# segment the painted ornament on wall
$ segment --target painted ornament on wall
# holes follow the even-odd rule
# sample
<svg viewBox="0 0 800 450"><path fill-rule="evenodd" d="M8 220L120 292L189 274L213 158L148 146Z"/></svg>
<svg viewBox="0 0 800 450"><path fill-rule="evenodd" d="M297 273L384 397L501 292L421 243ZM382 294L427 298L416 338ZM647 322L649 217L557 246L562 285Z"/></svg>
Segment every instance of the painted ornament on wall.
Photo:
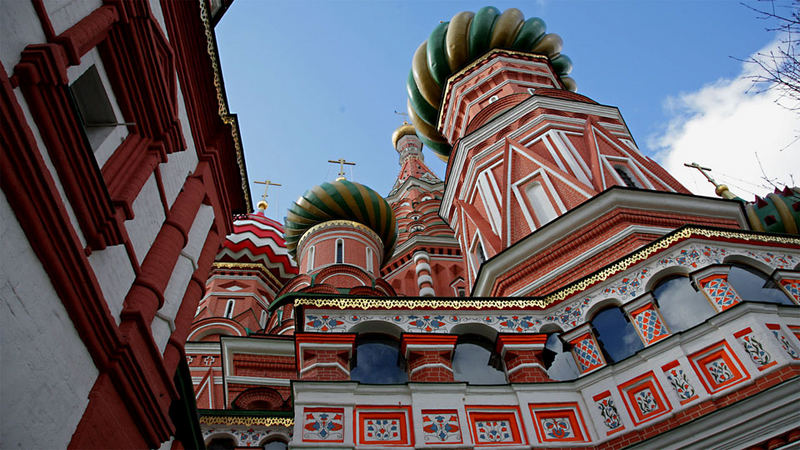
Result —
<svg viewBox="0 0 800 450"><path fill-rule="evenodd" d="M442 411L427 411L423 410L422 413L424 440L428 442L461 443L461 433L457 411L456 410Z"/></svg>
<svg viewBox="0 0 800 450"><path fill-rule="evenodd" d="M304 441L317 442L342 442L344 435L344 425L343 423L344 409L323 409L313 408L304 410L304 415L303 432L302 437Z"/></svg>

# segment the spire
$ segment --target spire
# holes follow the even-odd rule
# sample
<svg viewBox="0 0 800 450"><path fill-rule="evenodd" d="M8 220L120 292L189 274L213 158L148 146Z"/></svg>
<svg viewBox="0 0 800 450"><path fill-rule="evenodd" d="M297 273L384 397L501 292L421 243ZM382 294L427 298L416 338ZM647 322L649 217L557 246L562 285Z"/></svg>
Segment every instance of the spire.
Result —
<svg viewBox="0 0 800 450"><path fill-rule="evenodd" d="M258 212L263 215L265 211L268 207L267 196L268 198L268 190L270 186L282 186L281 184L275 183L270 180L263 181L255 181L256 184L261 184L265 185L264 192L260 200L257 205Z"/></svg>
<svg viewBox="0 0 800 450"><path fill-rule="evenodd" d="M707 180L715 186L715 193L721 198L737 200L744 201L730 191L727 185L719 184L706 172L710 172L712 170L709 168L700 166L697 162L692 162L691 164L687 163L684 163L684 166L697 169Z"/></svg>
<svg viewBox="0 0 800 450"><path fill-rule="evenodd" d="M354 162L349 162L344 159L344 158L340 158L337 160L328 160L329 163L338 164L340 165L340 169L337 176L336 181L339 181L346 180L344 169L344 165L356 165L356 163Z"/></svg>
<svg viewBox="0 0 800 450"><path fill-rule="evenodd" d="M424 162L424 156L422 153L422 143L416 133L415 128L411 125L404 121L402 125L395 130L392 136L392 142L399 155L399 163L401 169L393 188L393 191L408 178L413 177L431 183L437 183L441 181L427 166Z"/></svg>

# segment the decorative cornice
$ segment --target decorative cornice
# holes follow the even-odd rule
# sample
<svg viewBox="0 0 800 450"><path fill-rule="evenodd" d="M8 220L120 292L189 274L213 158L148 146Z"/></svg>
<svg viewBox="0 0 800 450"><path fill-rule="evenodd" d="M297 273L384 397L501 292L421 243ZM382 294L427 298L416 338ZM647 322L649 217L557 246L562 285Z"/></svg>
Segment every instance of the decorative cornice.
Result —
<svg viewBox="0 0 800 450"><path fill-rule="evenodd" d="M284 282L277 279L275 275L271 273L265 265L261 263L252 263L230 262L214 262L212 265L212 269L236 270L256 270L268 277L268 278L279 286L283 286Z"/></svg>
<svg viewBox="0 0 800 450"><path fill-rule="evenodd" d="M246 208L247 211L252 211L253 207L251 202L248 178L246 170L240 133L237 119L235 115L230 114L226 99L218 57L216 50L216 43L210 22L210 16L207 9L207 0L199 0L200 14L205 33L207 50L213 71L214 75L214 85L216 89L218 105L218 114L223 123L230 126L236 154L236 159L241 179L241 186L243 191Z"/></svg>
<svg viewBox="0 0 800 450"><path fill-rule="evenodd" d="M544 62L549 61L548 56L519 51L502 49L494 49L483 56L469 64L457 72L450 76L446 84L442 103L447 102L449 97L452 86L458 79L478 66L483 64L496 58L501 58L504 56L511 56L532 61L537 60ZM441 129L443 125L444 117L442 113L442 107L437 118L437 129Z"/></svg>
<svg viewBox="0 0 800 450"><path fill-rule="evenodd" d="M643 190L613 186L565 213L494 256L482 265L476 277L472 291L473 295L478 296L488 295L493 289L496 278L510 271L522 261L560 240L570 232L585 226L600 217L615 209L626 209L665 213L669 215L689 215L715 219L735 220L742 229L747 226L739 203L727 200L650 190ZM699 227L694 228L712 229L708 226ZM673 223L670 228L678 228Z"/></svg>
<svg viewBox="0 0 800 450"><path fill-rule="evenodd" d="M268 417L246 416L211 415L201 415L199 419L200 424L205 425L237 425L252 426L256 425L267 426L277 426L294 427L294 419L290 417Z"/></svg>
<svg viewBox="0 0 800 450"><path fill-rule="evenodd" d="M366 234L378 244L380 253L382 254L384 244L379 236L371 229L365 225L354 221L342 219L338 219L336 220L329 220L313 226L304 232L297 244L298 253L302 253L302 248L305 241L312 235L318 231L321 230L334 227L347 227L356 229Z"/></svg>
<svg viewBox="0 0 800 450"><path fill-rule="evenodd" d="M718 238L800 246L800 237L780 236L694 227L685 227L661 238L611 265L585 278L543 297L536 297L496 299L483 299L473 300L461 298L435 298L413 299L391 298L345 298L341 297L313 298L296 298L293 303L298 306L331 307L341 309L418 309L422 308L437 309L451 309L455 310L466 309L478 310L485 309L500 310L507 309L544 308L585 290L597 283L604 281L680 241L690 238Z"/></svg>

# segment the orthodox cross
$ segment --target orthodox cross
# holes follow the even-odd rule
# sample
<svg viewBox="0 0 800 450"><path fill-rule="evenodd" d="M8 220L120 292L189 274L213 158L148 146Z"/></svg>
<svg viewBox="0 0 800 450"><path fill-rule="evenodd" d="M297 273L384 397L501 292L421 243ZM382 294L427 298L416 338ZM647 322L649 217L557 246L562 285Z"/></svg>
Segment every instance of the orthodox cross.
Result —
<svg viewBox="0 0 800 450"><path fill-rule="evenodd" d="M263 181L255 181L256 184L261 184L265 185L264 193L262 195L261 200L258 204L258 209L266 209L268 205L266 201L268 194L268 188L271 186L282 186L281 184L275 183L270 180ZM263 203L263 208L261 207Z"/></svg>
<svg viewBox="0 0 800 450"><path fill-rule="evenodd" d="M345 158L341 158L337 160L328 160L329 163L340 164L340 169L336 181L344 180L345 179L344 165L356 165L356 163L354 162L349 162L344 159Z"/></svg>
<svg viewBox="0 0 800 450"><path fill-rule="evenodd" d="M684 166L697 169L709 182L716 186L718 186L717 182L706 172L710 172L712 169L705 167L701 166L695 162L690 163L692 164L684 163Z"/></svg>

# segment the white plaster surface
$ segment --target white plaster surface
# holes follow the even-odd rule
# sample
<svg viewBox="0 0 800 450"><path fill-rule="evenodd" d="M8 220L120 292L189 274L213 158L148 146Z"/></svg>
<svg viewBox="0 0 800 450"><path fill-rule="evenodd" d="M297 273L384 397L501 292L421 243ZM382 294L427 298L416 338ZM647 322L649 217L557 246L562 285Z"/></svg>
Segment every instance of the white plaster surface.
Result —
<svg viewBox="0 0 800 450"><path fill-rule="evenodd" d="M140 191L132 206L134 214L134 218L125 222L125 227L133 245L136 256L139 263L143 261L152 244L161 228L165 218L164 210L161 201L154 175L151 175Z"/></svg>
<svg viewBox="0 0 800 450"><path fill-rule="evenodd" d="M2 354L0 393L4 412L0 418L0 440L2 448L66 448L88 403L88 395L98 375L96 368L38 258L29 244L7 201L5 194L0 193L0 250L3 256L0 260L0 347Z"/></svg>
<svg viewBox="0 0 800 450"><path fill-rule="evenodd" d="M0 39L0 61L8 76L12 74L15 66L20 60L21 53L28 44L35 43L41 43L45 41L45 36L39 24L32 2L28 1L3 1L2 6L2 14L0 14L0 30L2 30L2 39Z"/></svg>
<svg viewBox="0 0 800 450"><path fill-rule="evenodd" d="M186 289L197 266L197 262L214 219L213 207L202 204L188 234L189 240L180 255L164 293L165 301L151 327L155 341L163 353L170 335L174 328L174 320L181 305Z"/></svg>
<svg viewBox="0 0 800 450"><path fill-rule="evenodd" d="M186 146L184 151L169 154L167 162L159 165L168 206L172 206L185 181L186 177L194 171L198 163L198 158L185 106L184 99L178 79L178 90L177 95L178 113Z"/></svg>
<svg viewBox="0 0 800 450"><path fill-rule="evenodd" d="M101 251L94 251L88 258L102 291L110 311L119 326L120 314L123 307L124 300L135 278L135 273L124 245L109 246Z"/></svg>
<svg viewBox="0 0 800 450"><path fill-rule="evenodd" d="M101 0L44 0L44 5L56 34L61 34L102 5Z"/></svg>

